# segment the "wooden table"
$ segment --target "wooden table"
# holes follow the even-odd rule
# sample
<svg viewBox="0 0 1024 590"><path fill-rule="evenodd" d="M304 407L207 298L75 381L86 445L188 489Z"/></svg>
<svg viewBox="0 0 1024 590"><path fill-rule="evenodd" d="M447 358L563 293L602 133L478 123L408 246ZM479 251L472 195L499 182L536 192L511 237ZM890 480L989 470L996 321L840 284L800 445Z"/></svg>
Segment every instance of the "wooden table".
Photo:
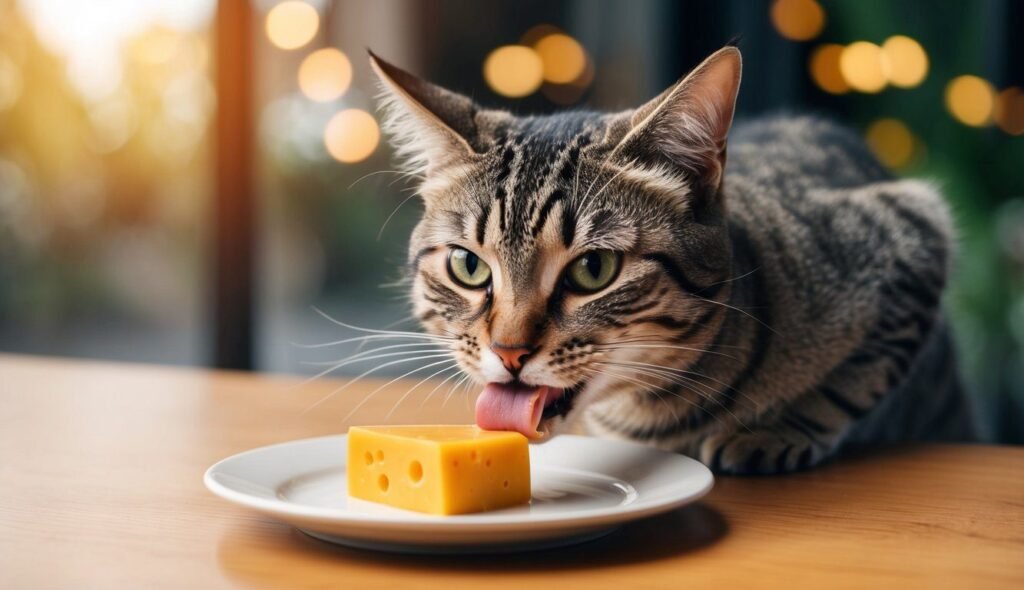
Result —
<svg viewBox="0 0 1024 590"><path fill-rule="evenodd" d="M345 431L342 418L374 383L359 385L303 415L303 411L338 385L326 380L298 388L293 378L0 355L0 588L401 588L547 588L559 583L581 588L864 588L1024 588L1024 449L992 446L917 446L844 461L812 472L784 477L721 478L705 502L628 526L601 540L571 548L495 557L407 557L333 547L212 496L202 485L203 470L222 457L260 445ZM439 397L419 409L422 398L413 395L394 415L399 422L468 421L470 408L459 398L442 409ZM405 390L400 385L382 390L354 420L379 420Z"/></svg>

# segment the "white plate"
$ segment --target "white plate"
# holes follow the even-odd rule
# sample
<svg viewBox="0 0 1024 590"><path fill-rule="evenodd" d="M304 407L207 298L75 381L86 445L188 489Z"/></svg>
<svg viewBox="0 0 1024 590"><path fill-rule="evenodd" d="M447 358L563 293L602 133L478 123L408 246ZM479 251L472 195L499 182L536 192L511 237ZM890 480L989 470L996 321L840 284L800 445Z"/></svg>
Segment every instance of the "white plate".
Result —
<svg viewBox="0 0 1024 590"><path fill-rule="evenodd" d="M312 536L331 542L366 548L406 552L495 552L559 546L603 536L622 523L677 508L703 496L713 487L713 475L704 465L692 459L633 443L566 435L557 436L544 443L530 445L532 499L529 505L483 513L449 516L432 516L349 498L346 492L347 435L340 435L289 442L255 449L224 459L207 470L203 482L216 495L290 523Z"/></svg>

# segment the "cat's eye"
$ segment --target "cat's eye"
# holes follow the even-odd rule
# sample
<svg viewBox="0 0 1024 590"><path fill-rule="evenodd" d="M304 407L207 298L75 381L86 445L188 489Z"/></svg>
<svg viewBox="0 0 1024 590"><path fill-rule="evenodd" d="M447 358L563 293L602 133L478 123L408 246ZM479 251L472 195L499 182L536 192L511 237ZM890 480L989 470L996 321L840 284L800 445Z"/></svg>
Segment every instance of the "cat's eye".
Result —
<svg viewBox="0 0 1024 590"><path fill-rule="evenodd" d="M619 253L607 250L598 250L586 253L571 262L566 271L564 280L567 288L577 292L592 293L607 287L616 277L621 263L621 257Z"/></svg>
<svg viewBox="0 0 1024 590"><path fill-rule="evenodd" d="M485 287L491 280L491 268L475 254L465 249L457 247L452 247L449 252L448 259L448 271L452 279L457 283L467 288L473 289Z"/></svg>

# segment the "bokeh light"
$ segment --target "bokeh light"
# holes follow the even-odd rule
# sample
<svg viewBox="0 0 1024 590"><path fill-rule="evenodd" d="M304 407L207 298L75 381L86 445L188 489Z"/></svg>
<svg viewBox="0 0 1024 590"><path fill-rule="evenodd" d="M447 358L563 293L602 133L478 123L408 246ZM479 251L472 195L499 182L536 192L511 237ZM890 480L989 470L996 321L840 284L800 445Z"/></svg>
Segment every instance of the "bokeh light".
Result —
<svg viewBox="0 0 1024 590"><path fill-rule="evenodd" d="M22 76L19 67L11 58L4 54L0 53L0 111L6 110L14 106L17 102L20 96L22 88Z"/></svg>
<svg viewBox="0 0 1024 590"><path fill-rule="evenodd" d="M344 53L334 48L325 48L310 53L301 63L298 73L298 81L299 87L303 94L312 100L319 102L329 102L342 96L348 89L352 80L352 66L350 61Z"/></svg>
<svg viewBox="0 0 1024 590"><path fill-rule="evenodd" d="M485 61L483 69L484 78L491 89L501 95L514 98L527 96L536 91L542 85L544 70L543 63L539 55L531 48L518 45L508 45L497 48L488 55Z"/></svg>
<svg viewBox="0 0 1024 590"><path fill-rule="evenodd" d="M1024 135L1024 90L1018 87L1010 87L1000 93L995 103L993 118L998 127L1005 132L1012 135Z"/></svg>
<svg viewBox="0 0 1024 590"><path fill-rule="evenodd" d="M102 2L36 1L0 3L0 18L4 33L17 31L17 22L4 21L3 6L16 4L33 25L34 32L42 43L61 58L65 65L68 79L81 96L91 102L104 100L117 90L122 82L126 58L136 59L148 65L147 57L165 59L170 46L156 47L151 55L131 55L133 42L161 30L177 35L208 30L217 4L208 0L175 0L171 2L160 2L133 0L106 0Z"/></svg>
<svg viewBox="0 0 1024 590"><path fill-rule="evenodd" d="M899 168L909 164L914 154L916 141L912 133L904 123L896 119L886 118L873 122L866 131L866 139L869 146L882 163L892 168Z"/></svg>
<svg viewBox="0 0 1024 590"><path fill-rule="evenodd" d="M324 133L324 144L329 154L335 159L344 163L355 163L366 159L373 153L379 144L380 136L380 130L377 122L371 114L363 110L357 109L347 109L338 112L327 123Z"/></svg>
<svg viewBox="0 0 1024 590"><path fill-rule="evenodd" d="M183 71L167 82L161 92L161 101L164 114L176 121L191 126L205 127L214 110L216 102L216 92L208 76L199 71Z"/></svg>
<svg viewBox="0 0 1024 590"><path fill-rule="evenodd" d="M886 87L889 71L887 57L879 46L865 41L857 41L845 47L840 56L839 65L842 76L848 85L856 90L867 93L877 93Z"/></svg>
<svg viewBox="0 0 1024 590"><path fill-rule="evenodd" d="M568 84L554 84L548 83L543 85L541 91L548 99L557 104L564 105L571 105L580 101L588 90L593 81L595 69L592 61L588 57L584 70L579 77Z"/></svg>
<svg viewBox="0 0 1024 590"><path fill-rule="evenodd" d="M146 64L155 65L168 63L175 57L179 50L179 46L183 43L184 37L178 32L165 28L157 28L140 38L136 44L134 55L138 60Z"/></svg>
<svg viewBox="0 0 1024 590"><path fill-rule="evenodd" d="M945 100L947 108L953 117L963 124L976 127L984 126L990 122L993 114L995 100L993 87L989 82L979 77L971 75L962 75L951 80L946 87L945 94Z"/></svg>
<svg viewBox="0 0 1024 590"><path fill-rule="evenodd" d="M91 102L97 102L105 99L115 93L124 81L124 66L122 57L119 53L111 51L97 51L90 60L72 57L67 60L66 67L66 74L68 79L85 99Z"/></svg>
<svg viewBox="0 0 1024 590"><path fill-rule="evenodd" d="M888 77L889 82L894 86L902 88L912 88L922 83L926 76L929 68L928 58L922 46L916 40L900 35L889 37L882 45L882 50L889 66Z"/></svg>
<svg viewBox="0 0 1024 590"><path fill-rule="evenodd" d="M825 23L825 12L816 0L775 0L771 8L770 14L772 23L780 35L788 39L798 41L805 41L817 37L821 32Z"/></svg>
<svg viewBox="0 0 1024 590"><path fill-rule="evenodd" d="M1017 196L1010 199L1003 203L995 213L995 234L1001 250L1006 256L1020 265L1024 265L1024 198ZM1012 323L1020 339L1024 343L1024 298L1020 298L1015 311L1016 320Z"/></svg>
<svg viewBox="0 0 1024 590"><path fill-rule="evenodd" d="M843 45L833 44L825 44L818 47L811 56L809 66L812 78L819 87L826 92L833 94L843 94L849 92L850 88L840 70L840 58L844 49Z"/></svg>
<svg viewBox="0 0 1024 590"><path fill-rule="evenodd" d="M319 27L319 15L315 8L309 4L300 0L287 0L276 5L267 13L265 27L266 33L270 41L279 48L289 50L300 48L310 42L316 34Z"/></svg>
<svg viewBox="0 0 1024 590"><path fill-rule="evenodd" d="M573 38L565 34L557 33L545 36L534 45L534 49L541 59L543 66L543 80L557 84L566 84L574 82L582 76L587 67L587 56L582 46Z"/></svg>
<svg viewBox="0 0 1024 590"><path fill-rule="evenodd" d="M88 114L93 133L92 142L92 148L99 153L111 153L123 147L137 130L139 123L137 109L130 96L126 91L120 91L90 108Z"/></svg>
<svg viewBox="0 0 1024 590"><path fill-rule="evenodd" d="M523 34L520 39L520 45L532 47L543 38L551 35L564 33L561 29L553 25L544 23L532 27Z"/></svg>

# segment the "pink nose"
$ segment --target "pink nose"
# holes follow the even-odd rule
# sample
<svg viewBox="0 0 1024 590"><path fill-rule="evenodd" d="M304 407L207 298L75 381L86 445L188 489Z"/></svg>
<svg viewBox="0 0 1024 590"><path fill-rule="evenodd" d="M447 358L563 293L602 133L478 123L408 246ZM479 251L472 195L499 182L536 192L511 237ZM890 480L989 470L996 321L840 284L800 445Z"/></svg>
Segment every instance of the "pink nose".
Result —
<svg viewBox="0 0 1024 590"><path fill-rule="evenodd" d="M532 349L523 344L506 345L496 342L491 344L490 348L502 361L505 368L514 375L518 373L526 359L532 352Z"/></svg>

